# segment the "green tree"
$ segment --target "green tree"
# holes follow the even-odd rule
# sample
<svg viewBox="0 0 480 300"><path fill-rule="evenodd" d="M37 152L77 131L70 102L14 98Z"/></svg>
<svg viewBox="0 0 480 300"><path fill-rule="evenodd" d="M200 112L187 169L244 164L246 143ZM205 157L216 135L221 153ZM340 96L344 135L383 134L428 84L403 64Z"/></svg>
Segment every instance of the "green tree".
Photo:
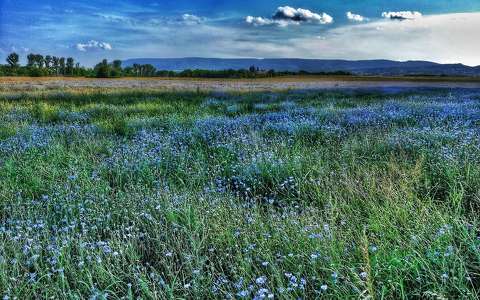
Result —
<svg viewBox="0 0 480 300"><path fill-rule="evenodd" d="M68 57L66 63L66 72L65 70L66 75L73 75L74 63L74 59L72 57Z"/></svg>
<svg viewBox="0 0 480 300"><path fill-rule="evenodd" d="M139 77L137 76L141 76L140 71L140 65L138 64L133 64L133 74L134 72L135 76Z"/></svg>
<svg viewBox="0 0 480 300"><path fill-rule="evenodd" d="M36 54L35 57L35 63L38 68L43 68L44 64L44 59L43 55L39 54Z"/></svg>
<svg viewBox="0 0 480 300"><path fill-rule="evenodd" d="M79 74L80 76L80 70L81 72L80 68L80 64L78 61L76 64L75 62L74 75L78 76Z"/></svg>
<svg viewBox="0 0 480 300"><path fill-rule="evenodd" d="M134 72L133 67L129 66L125 68L124 68L122 73L123 73L124 76L133 76L134 74Z"/></svg>
<svg viewBox="0 0 480 300"><path fill-rule="evenodd" d="M147 65L143 65L143 76L154 76L156 71L156 69L153 65L149 64L145 64Z"/></svg>
<svg viewBox="0 0 480 300"><path fill-rule="evenodd" d="M35 63L36 57L36 55L32 53L31 53L27 55L27 67L33 67Z"/></svg>
<svg viewBox="0 0 480 300"><path fill-rule="evenodd" d="M59 58L55 56L53 56L52 59L52 68L55 75L58 75L59 73Z"/></svg>
<svg viewBox="0 0 480 300"><path fill-rule="evenodd" d="M98 78L108 78L110 74L110 67L108 63L107 59L103 59L102 62L101 62L95 66L94 70L95 72L95 76Z"/></svg>
<svg viewBox="0 0 480 300"><path fill-rule="evenodd" d="M48 75L49 75L53 72L52 67L52 56L48 55L46 55L45 58L45 66L47 70Z"/></svg>
<svg viewBox="0 0 480 300"><path fill-rule="evenodd" d="M65 59L66 58L62 57L60 58L59 59L59 74L64 75L65 75Z"/></svg>
<svg viewBox="0 0 480 300"><path fill-rule="evenodd" d="M113 64L113 68L117 69L121 69L122 61L120 60L114 60L112 64Z"/></svg>
<svg viewBox="0 0 480 300"><path fill-rule="evenodd" d="M120 77L122 74L122 66L121 68L122 61L120 60L114 60L112 63L111 76L114 77Z"/></svg>
<svg viewBox="0 0 480 300"><path fill-rule="evenodd" d="M45 58L45 67L47 68L51 68L52 58L50 55L46 55Z"/></svg>
<svg viewBox="0 0 480 300"><path fill-rule="evenodd" d="M12 69L16 69L19 65L19 55L17 53L13 52L14 53L9 54L6 60L9 65L10 68Z"/></svg>

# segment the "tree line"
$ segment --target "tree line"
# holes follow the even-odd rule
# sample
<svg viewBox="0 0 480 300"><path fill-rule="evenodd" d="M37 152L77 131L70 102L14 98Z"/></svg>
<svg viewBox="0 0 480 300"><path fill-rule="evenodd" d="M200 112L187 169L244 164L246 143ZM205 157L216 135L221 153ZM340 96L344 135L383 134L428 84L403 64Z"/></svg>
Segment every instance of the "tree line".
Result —
<svg viewBox="0 0 480 300"><path fill-rule="evenodd" d="M315 72L315 73L303 71L295 72L283 71L285 72L278 72L272 69L270 70L260 70L257 66L252 66L248 69L236 69L216 70L188 69L181 71L157 70L152 64L135 64L122 68L120 60L115 60L110 64L105 58L101 63L97 64L94 69L94 73L96 77L104 78L111 77L168 77L191 78L268 78L280 76L295 75L351 75L351 73L342 71L328 72Z"/></svg>
<svg viewBox="0 0 480 300"><path fill-rule="evenodd" d="M294 72L280 72L273 70L260 70L257 66L252 66L248 69L206 70L197 69L193 70L188 69L181 71L157 70L152 64L135 64L122 68L122 60L114 60L110 62L106 59L104 59L92 68L86 68L82 66L71 57L66 58L48 55L44 56L39 54L32 54L27 55L27 65L21 66L19 62L19 55L16 53L10 53L6 59L7 65L0 65L0 76L72 76L87 77L108 78L131 77L169 77L192 78L266 78L290 75L351 75L351 73L342 71L330 72L317 72L313 73L304 71Z"/></svg>
<svg viewBox="0 0 480 300"><path fill-rule="evenodd" d="M60 57L49 55L44 56L40 54L36 54L32 53L27 55L27 65L21 66L19 62L20 58L17 53L13 52L8 55L6 59L7 65L0 65L0 75L5 76L32 76L36 77L43 76L88 76L88 69L80 66L80 64L75 62L74 58L70 57Z"/></svg>

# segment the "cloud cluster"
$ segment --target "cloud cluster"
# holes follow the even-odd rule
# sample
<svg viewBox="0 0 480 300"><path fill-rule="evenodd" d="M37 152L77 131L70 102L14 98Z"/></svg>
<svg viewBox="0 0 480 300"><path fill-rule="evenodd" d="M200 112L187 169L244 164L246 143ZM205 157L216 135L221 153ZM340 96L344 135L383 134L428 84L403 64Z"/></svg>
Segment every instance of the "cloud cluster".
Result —
<svg viewBox="0 0 480 300"><path fill-rule="evenodd" d="M278 7L276 12L273 16L273 20L286 20L296 22L308 22L324 24L329 24L333 22L333 18L329 15L325 13L318 14L311 11L307 9L300 8L296 9L288 6Z"/></svg>
<svg viewBox="0 0 480 300"><path fill-rule="evenodd" d="M292 38L281 45L290 45L297 57L322 58L330 58L339 59L346 58L354 60L359 59L374 59L378 58L398 60L425 60L443 63L461 63L473 66L480 65L480 40L471 38L477 35L480 27L480 13L461 13L457 14L430 15L408 21L393 22L388 18L360 24L343 26L331 29L322 34L323 39L313 39L309 37Z"/></svg>
<svg viewBox="0 0 480 300"><path fill-rule="evenodd" d="M393 20L411 20L420 18L422 15L420 12L416 11L401 11L395 12L389 11L391 12L384 12L382 13L382 17Z"/></svg>
<svg viewBox="0 0 480 300"><path fill-rule="evenodd" d="M251 16L247 16L245 20L248 23L257 26L271 25L273 24L284 27L293 24L309 23L324 24L329 24L333 22L333 18L329 15L325 13L316 13L311 11L307 9L299 8L295 8L288 6L284 6L282 7L278 7L272 18L256 17Z"/></svg>
<svg viewBox="0 0 480 300"><path fill-rule="evenodd" d="M361 15L357 14L355 14L349 11L349 12L346 13L347 19L354 22L362 22L368 20L368 19Z"/></svg>
<svg viewBox="0 0 480 300"><path fill-rule="evenodd" d="M93 40L91 40L85 43L77 43L75 47L76 47L76 49L80 51L85 52L89 50L112 50L112 45L106 42L101 42Z"/></svg>

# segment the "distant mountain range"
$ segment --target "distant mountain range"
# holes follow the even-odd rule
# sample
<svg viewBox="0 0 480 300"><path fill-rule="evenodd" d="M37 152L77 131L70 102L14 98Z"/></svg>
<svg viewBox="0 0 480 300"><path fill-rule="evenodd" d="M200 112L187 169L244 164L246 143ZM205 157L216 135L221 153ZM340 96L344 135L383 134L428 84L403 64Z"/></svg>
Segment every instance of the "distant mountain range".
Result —
<svg viewBox="0 0 480 300"><path fill-rule="evenodd" d="M128 59L123 62L123 66L131 66L134 64L150 64L154 66L159 70L181 71L187 69L223 70L228 69L247 69L253 65L263 70L288 71L326 72L345 71L360 75L384 75L388 76L401 75L435 75L458 76L480 76L480 66L472 67L461 64L442 64L426 61L405 61L405 62L386 60L360 60L356 61L340 60L306 59L292 59L288 58L272 59L234 59L212 58L201 58L189 57L187 58L148 58Z"/></svg>

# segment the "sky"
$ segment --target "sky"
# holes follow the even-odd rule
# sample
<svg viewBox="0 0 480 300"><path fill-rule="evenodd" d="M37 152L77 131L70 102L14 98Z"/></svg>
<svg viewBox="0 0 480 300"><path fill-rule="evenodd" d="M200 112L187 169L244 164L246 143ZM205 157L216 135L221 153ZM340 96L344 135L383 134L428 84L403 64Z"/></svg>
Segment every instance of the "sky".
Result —
<svg viewBox="0 0 480 300"><path fill-rule="evenodd" d="M475 66L480 64L480 0L285 0L281 1L251 0L127 0L66 1L58 0L0 0L0 58L15 50L21 57L23 62L28 53L48 54L58 56L71 56L88 67L104 58L111 59L179 57L263 58L308 58L357 60L362 59L426 60L444 63L460 63Z"/></svg>

